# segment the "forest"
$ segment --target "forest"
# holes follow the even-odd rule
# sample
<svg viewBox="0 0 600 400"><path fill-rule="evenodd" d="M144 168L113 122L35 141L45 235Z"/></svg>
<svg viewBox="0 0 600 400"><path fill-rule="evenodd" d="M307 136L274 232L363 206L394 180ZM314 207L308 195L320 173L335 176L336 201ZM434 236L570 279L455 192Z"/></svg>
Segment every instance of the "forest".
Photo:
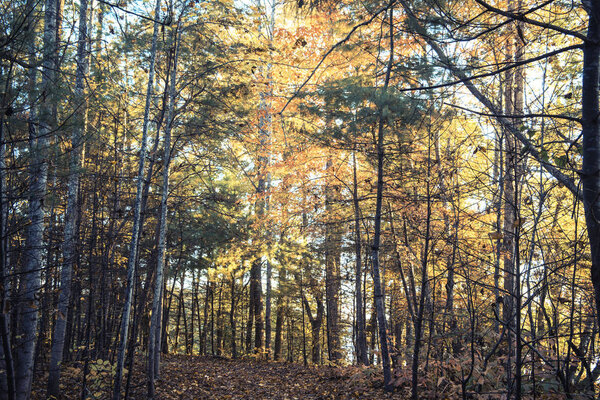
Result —
<svg viewBox="0 0 600 400"><path fill-rule="evenodd" d="M600 396L600 0L0 0L0 400L82 399L594 399Z"/></svg>

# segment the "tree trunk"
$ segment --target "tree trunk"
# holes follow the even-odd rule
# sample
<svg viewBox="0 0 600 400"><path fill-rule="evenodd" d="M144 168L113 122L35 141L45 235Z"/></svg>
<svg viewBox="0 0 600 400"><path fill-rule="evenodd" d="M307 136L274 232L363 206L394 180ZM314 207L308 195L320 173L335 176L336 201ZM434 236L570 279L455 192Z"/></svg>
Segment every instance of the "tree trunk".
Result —
<svg viewBox="0 0 600 400"><path fill-rule="evenodd" d="M325 244L326 272L325 282L326 290L327 324L327 335L328 353L329 361L335 364L339 362L342 357L340 335L340 304L339 300L341 284L340 270L341 248L342 233L341 230L341 224L336 221L334 217L337 213L333 205L339 201L340 197L340 184L333 184L334 176L332 159L328 156L326 170L327 168L326 199L326 211L328 218L326 223Z"/></svg>
<svg viewBox="0 0 600 400"><path fill-rule="evenodd" d="M140 224L141 220L141 208L147 145L147 135L151 102L153 90L158 32L158 20L160 13L160 0L156 0L154 18L156 18L154 23L150 59L144 116L140 149L136 189L136 195L134 206L133 226L130 245L127 270L127 278L125 298L125 302L122 315L120 334L120 340L114 384L113 396L113 400L119 400L121 396L121 383L128 341L131 307L133 293L136 261L141 228Z"/></svg>
<svg viewBox="0 0 600 400"><path fill-rule="evenodd" d="M30 399L33 375L35 348L37 332L40 280L40 274L43 267L42 254L45 225L44 220L44 202L48 172L47 153L48 155L49 137L53 128L53 108L57 97L53 87L56 78L55 61L57 48L56 37L56 23L57 5L56 0L46 0L45 4L43 46L41 95L38 119L38 131L32 123L29 143L31 159L29 169L29 224L26 231L26 238L24 260L24 268L21 277L19 299L19 318L15 357L16 374L15 378L17 399L24 400Z"/></svg>
<svg viewBox="0 0 600 400"><path fill-rule="evenodd" d="M173 62L171 70L168 113L164 135L163 180L160 211L158 251L157 257L156 276L154 283L154 295L152 305L150 330L149 334L148 377L148 398L153 400L155 391L154 380L159 377L160 369L160 352L162 325L161 313L163 302L163 289L165 257L166 253L167 212L169 189L169 169L172 155L171 150L171 132L173 125L176 94L176 87L177 69L179 45L179 31L181 22L179 21L175 30L171 49ZM193 320L193 306L192 308L192 322Z"/></svg>
<svg viewBox="0 0 600 400"><path fill-rule="evenodd" d="M600 3L592 0L589 4L589 20L587 38L583 51L582 100L583 165L581 176L583 187L583 200L586 222L592 257L591 278L594 289L594 298L596 309L596 317L600 324L600 189L600 122L598 118L600 111L598 93L599 89L600 47Z"/></svg>
<svg viewBox="0 0 600 400"><path fill-rule="evenodd" d="M236 280L235 275L235 271L231 273L231 282L230 294L231 298L229 318L230 319L231 335L231 354L234 359L238 356L237 352L236 331L235 309L236 301L235 288Z"/></svg>
<svg viewBox="0 0 600 400"><path fill-rule="evenodd" d="M270 358L271 338L272 327L271 326L271 316L272 280L272 264L267 257L266 264L266 282L265 305L265 353L268 360ZM268 204L267 207L268 210Z"/></svg>
<svg viewBox="0 0 600 400"><path fill-rule="evenodd" d="M212 282L208 279L207 285L204 304L203 311L203 322L202 335L200 343L200 354L205 355L207 354L207 341L208 321L208 317L209 299L212 295L213 290L212 286Z"/></svg>
<svg viewBox="0 0 600 400"><path fill-rule="evenodd" d="M182 275L181 288L180 295L180 299L183 323L183 333L184 333L183 337L184 343L183 343L185 350L185 354L189 354L189 333L188 328L187 315L185 301L184 281L185 273L185 269Z"/></svg>
<svg viewBox="0 0 600 400"><path fill-rule="evenodd" d="M7 270L9 263L9 258L7 253L8 247L8 195L6 167L6 146L5 142L4 117L6 108L6 95L11 82L11 74L9 73L7 79L2 104L0 119L0 344L0 371L5 371L0 373L0 399L5 400L15 400L16 396L15 387L15 376L13 356L11 342L11 336L8 322L9 318L9 314L7 311L7 302L10 292L7 276Z"/></svg>
<svg viewBox="0 0 600 400"><path fill-rule="evenodd" d="M376 206L374 222L374 230L372 252L372 269L374 292L379 333L382 365L384 377L384 386L386 391L392 391L391 378L391 371L388 346L386 315L379 268L379 258L381 227L381 219L384 179L383 173L384 151L384 130L385 118L383 114L383 105L380 105L378 113L379 113L377 144L377 183ZM387 92L393 60L394 49L393 18L393 8L390 8L390 56L386 71L383 95Z"/></svg>
<svg viewBox="0 0 600 400"><path fill-rule="evenodd" d="M283 292L285 290L284 286L287 280L287 273L285 268L281 266L279 274L279 282L278 287L279 293L277 299L276 320L275 333L274 356L274 361L279 361L281 354L282 345L283 323L285 308L285 300Z"/></svg>
<svg viewBox="0 0 600 400"><path fill-rule="evenodd" d="M259 351L262 347L263 342L262 341L263 329L264 325L262 313L263 308L262 301L261 264L260 259L254 263L253 267L255 267L254 274L255 285L254 298L254 350Z"/></svg>
<svg viewBox="0 0 600 400"><path fill-rule="evenodd" d="M362 260L361 252L362 248L360 222L360 208L358 196L356 153L353 151L353 193L355 240L355 302L356 336L356 343L355 347L357 363L367 366L369 365L368 353L367 348L367 344L362 296Z"/></svg>
<svg viewBox="0 0 600 400"><path fill-rule="evenodd" d="M67 208L65 214L65 221L63 251L63 263L61 271L61 277L59 297L57 308L57 314L52 342L47 393L48 397L54 396L58 398L60 394L59 382L60 376L60 364L62 360L65 341L66 319L69 312L69 304L71 292L71 282L73 266L76 256L77 236L76 224L79 213L79 183L81 164L81 156L83 148L83 138L87 125L87 108L84 94L85 78L88 73L88 37L87 16L88 0L81 0L79 12L79 33L77 53L77 65L75 83L75 102L76 108L71 140L71 156L69 168Z"/></svg>
<svg viewBox="0 0 600 400"><path fill-rule="evenodd" d="M255 292L256 279L254 277L254 262L250 271L250 276L248 302L248 318L247 322L246 331L245 343L246 353L250 353L252 344L252 332L254 317L255 308L254 304L255 298L254 292Z"/></svg>
<svg viewBox="0 0 600 400"><path fill-rule="evenodd" d="M219 287L218 306L217 312L216 329L216 352L217 356L222 356L223 331L222 316L223 312L222 308L222 304L223 286L224 280L221 280Z"/></svg>
<svg viewBox="0 0 600 400"><path fill-rule="evenodd" d="M255 331L254 342L254 350L255 352L260 350L263 344L262 340L263 333L262 304L261 263L262 263L260 258L253 262L251 270L251 288L250 293L252 310L251 315L254 320ZM247 343L251 343L251 329L247 332L249 336L245 339ZM249 316L248 324L251 328L252 323Z"/></svg>
<svg viewBox="0 0 600 400"><path fill-rule="evenodd" d="M320 363L321 357L321 351L320 332L322 327L324 308L321 293L314 293L315 301L317 305L316 316L313 316L309 302L304 294L302 300L303 301L311 327L311 341L312 345L311 354L312 363L316 365Z"/></svg>

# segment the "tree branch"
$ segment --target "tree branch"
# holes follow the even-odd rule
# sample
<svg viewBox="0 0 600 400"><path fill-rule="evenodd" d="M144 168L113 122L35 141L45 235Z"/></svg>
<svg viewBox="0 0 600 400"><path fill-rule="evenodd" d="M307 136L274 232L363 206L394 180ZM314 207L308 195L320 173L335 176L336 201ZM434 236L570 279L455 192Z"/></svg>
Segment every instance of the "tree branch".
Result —
<svg viewBox="0 0 600 400"><path fill-rule="evenodd" d="M399 0L413 24L417 33L425 39L429 46L433 49L447 69L455 75L459 81L462 81L473 96L479 100L492 114L500 124L504 128L520 141L528 152L538 161L543 168L574 194L577 199L581 198L578 188L573 179L564 174L555 166L544 159L540 152L532 142L518 129L514 125L509 119L503 116L501 111L473 84L472 80L463 69L453 64L451 60L434 40L430 37L425 29L421 24L412 11L405 0Z"/></svg>
<svg viewBox="0 0 600 400"><path fill-rule="evenodd" d="M381 8L372 15L368 20L361 23L353 27L347 35L341 40L335 44L323 55L321 59L306 79L287 101L283 108L277 113L281 115L285 110L291 102L291 101L297 97L300 92L312 78L316 72L320 67L329 55L337 48L349 40L356 31L360 28L364 26L368 25L379 15L387 10L395 4L395 0L393 0L387 5Z"/></svg>
<svg viewBox="0 0 600 400"><path fill-rule="evenodd" d="M497 8L487 3L482 0L475 0L477 3L489 11L496 13L511 19L521 21L529 24L548 29L552 30L577 38L583 41L583 42L587 42L588 40L585 35L578 32L567 29L548 23L541 22L530 18L526 17L524 13L514 13Z"/></svg>

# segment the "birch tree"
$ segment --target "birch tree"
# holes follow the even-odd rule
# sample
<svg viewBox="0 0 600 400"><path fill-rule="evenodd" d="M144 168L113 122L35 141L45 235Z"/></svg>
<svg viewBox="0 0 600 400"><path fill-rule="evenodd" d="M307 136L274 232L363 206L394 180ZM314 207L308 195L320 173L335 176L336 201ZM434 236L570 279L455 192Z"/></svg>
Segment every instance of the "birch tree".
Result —
<svg viewBox="0 0 600 400"><path fill-rule="evenodd" d="M169 102L164 135L164 146L162 186L162 191L160 208L158 242L158 249L155 281L151 315L151 323L149 335L148 376L148 399L154 398L155 393L154 380L159 377L160 367L161 323L161 312L163 305L163 288L165 257L166 253L167 213L169 189L169 169L172 155L171 140L171 133L174 121L176 96L177 92L176 88L177 68L179 49L181 22L181 16L173 34L173 41L171 49L173 61L171 72L169 92Z"/></svg>
<svg viewBox="0 0 600 400"><path fill-rule="evenodd" d="M50 142L49 138L53 131L53 112L56 95L53 85L56 79L55 60L57 48L56 38L57 4L56 0L46 0L45 5L43 40L42 73L40 89L40 104L37 117L37 130L32 123L30 132L29 149L30 160L29 169L29 186L28 203L29 224L26 231L25 258L19 291L19 316L15 357L16 375L16 392L18 400L25 400L30 398L33 374L38 317L39 297L41 271L43 267L43 239L45 228L44 215L44 202L48 171L47 153Z"/></svg>
<svg viewBox="0 0 600 400"><path fill-rule="evenodd" d="M63 262L61 274L60 290L51 350L47 395L58 398L60 393L59 383L60 375L60 366L63 356L65 341L65 336L71 291L71 283L73 266L76 255L77 241L77 235L76 224L78 216L78 198L83 142L87 124L87 109L84 90L89 67L87 14L88 0L81 0L79 7L79 24L74 101L77 108L75 112L71 137L71 146L67 195L67 205L65 219L63 250Z"/></svg>
<svg viewBox="0 0 600 400"><path fill-rule="evenodd" d="M136 261L141 228L141 213L145 165L147 149L147 135L151 102L153 91L157 46L157 42L160 22L159 19L161 1L157 0L154 12L153 31L150 56L150 60L143 121L139 155L139 160L136 187L136 195L133 207L134 211L133 216L133 225L130 243L127 270L127 277L125 297L125 302L122 313L120 333L120 339L117 360L113 394L113 400L119 400L121 395L121 383L126 352L128 345L128 338L133 295Z"/></svg>

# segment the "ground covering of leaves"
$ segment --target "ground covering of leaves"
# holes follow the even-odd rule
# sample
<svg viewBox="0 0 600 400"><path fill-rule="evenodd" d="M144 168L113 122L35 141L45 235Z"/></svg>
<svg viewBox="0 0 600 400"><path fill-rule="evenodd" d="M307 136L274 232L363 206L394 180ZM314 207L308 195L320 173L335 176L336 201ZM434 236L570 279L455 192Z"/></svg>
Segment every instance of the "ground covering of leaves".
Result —
<svg viewBox="0 0 600 400"><path fill-rule="evenodd" d="M407 393L399 389L392 393L384 392L380 369L348 367L338 368L322 366L318 367L306 367L300 364L261 361L252 359L231 360L226 358L177 355L169 355L162 358L161 379L157 383L157 398L168 400L207 399L241 399L314 400L339 399L407 399ZM88 398L102 400L110 398L111 388L110 378L112 366L107 362L95 362L91 367L91 374L88 379L90 387ZM81 399L81 389L82 366L76 363L71 365L65 365L61 385L65 399ZM136 361L131 386L131 399L146 399L145 365ZM47 374L38 376L34 390L33 400L45 400L45 386Z"/></svg>
<svg viewBox="0 0 600 400"><path fill-rule="evenodd" d="M289 400L298 399L374 399L393 398L391 394L387 394L381 389L382 382L375 378L371 379L370 371L365 374L356 369L323 367L311 368L296 364L245 360L233 360L198 357L173 356L164 363L165 379L159 384L158 393L162 399L281 399ZM181 377L181 383L168 377Z"/></svg>

